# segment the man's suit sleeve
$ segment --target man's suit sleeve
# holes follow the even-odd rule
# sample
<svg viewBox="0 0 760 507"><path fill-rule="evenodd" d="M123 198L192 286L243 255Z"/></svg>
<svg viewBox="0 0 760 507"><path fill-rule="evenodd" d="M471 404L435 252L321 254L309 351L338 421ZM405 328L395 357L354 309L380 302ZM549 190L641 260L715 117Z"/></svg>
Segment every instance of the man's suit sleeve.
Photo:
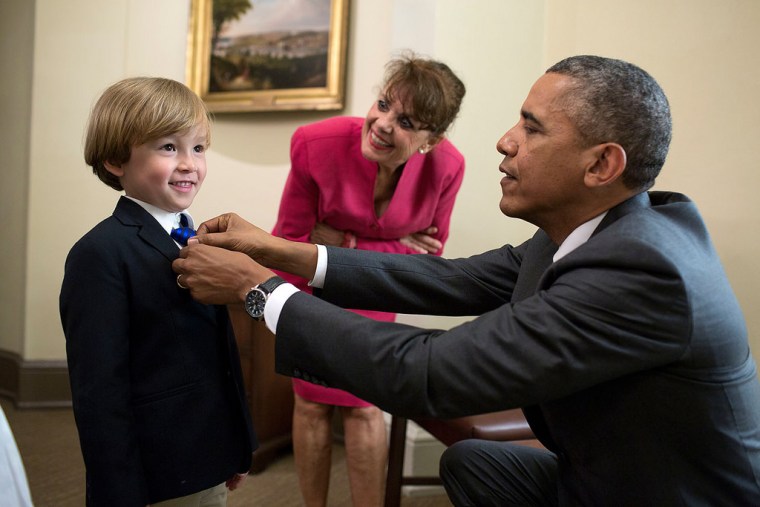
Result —
<svg viewBox="0 0 760 507"><path fill-rule="evenodd" d="M499 306L511 298L519 270L521 258L527 245L527 243L515 248L507 246L465 259L444 259L436 256L424 255L408 256L326 247L327 259L326 283L323 288L315 292L321 298L342 307L360 309L369 309L400 313L457 316L477 315Z"/></svg>
<svg viewBox="0 0 760 507"><path fill-rule="evenodd" d="M682 281L670 262L655 250L631 257L625 267L559 262L548 270L537 293L515 304L502 299L509 291L498 280L487 282L479 275L500 271L495 267L509 252L492 252L445 267L436 264L445 261L427 256L398 256L370 259L367 254L330 257L325 296L338 304L364 305L394 311L462 315L461 308L481 316L448 330L422 329L401 324L370 321L304 294L296 294L286 302L277 327L276 368L281 373L344 389L392 413L411 416L453 417L530 405L556 399L602 382L676 360L684 351L688 341L689 309ZM341 276L331 276L330 269L338 269ZM624 295L643 294L634 300ZM427 259L423 266L417 258Z"/></svg>

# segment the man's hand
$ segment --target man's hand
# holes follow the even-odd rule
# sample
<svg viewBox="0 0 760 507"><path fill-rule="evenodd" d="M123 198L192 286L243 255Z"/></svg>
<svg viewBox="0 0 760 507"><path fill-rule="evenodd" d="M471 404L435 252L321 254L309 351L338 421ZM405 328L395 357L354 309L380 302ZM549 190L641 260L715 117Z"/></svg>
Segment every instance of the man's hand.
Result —
<svg viewBox="0 0 760 507"><path fill-rule="evenodd" d="M206 245L215 246L244 253L253 259L259 261L266 257L269 247L278 239L233 213L227 213L202 223L197 230L197 236L188 243L199 242Z"/></svg>
<svg viewBox="0 0 760 507"><path fill-rule="evenodd" d="M246 294L250 288L274 276L273 272L257 263L245 254L208 245L195 243L187 246L180 251L180 257L173 262L172 267L178 275L178 284L189 289L193 298L202 303L209 304L233 304L243 302Z"/></svg>
<svg viewBox="0 0 760 507"><path fill-rule="evenodd" d="M431 226L426 229L413 233L399 239L399 241L406 246L414 250L418 253L429 253L433 254L439 251L443 246L441 242L431 235L438 232L437 227Z"/></svg>
<svg viewBox="0 0 760 507"><path fill-rule="evenodd" d="M314 276L317 260L317 251L315 245L286 240L272 235L244 220L234 213L228 213L202 223L197 230L197 236L189 239L187 248L200 245L217 247L243 253L255 261L253 264L258 268L260 275L263 266L288 272L310 280ZM195 287L183 276L180 283L200 291L200 287ZM240 272L237 280L224 278L226 282L240 281L247 273ZM198 273L200 269L193 266L192 271ZM245 266L243 262L238 259L238 266ZM249 271L255 271L249 263ZM232 265L228 269L235 269ZM175 267L175 271L182 273Z"/></svg>

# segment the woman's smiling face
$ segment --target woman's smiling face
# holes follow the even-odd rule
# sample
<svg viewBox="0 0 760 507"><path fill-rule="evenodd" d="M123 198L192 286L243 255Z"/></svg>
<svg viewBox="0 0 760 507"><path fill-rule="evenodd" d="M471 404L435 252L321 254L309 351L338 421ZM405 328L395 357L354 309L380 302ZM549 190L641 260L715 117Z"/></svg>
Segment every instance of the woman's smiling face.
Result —
<svg viewBox="0 0 760 507"><path fill-rule="evenodd" d="M362 141L361 146L362 154L366 159L377 162L382 168L392 171L403 164L416 152L422 147L426 153L435 143L432 132L428 130L406 111L410 110L404 105L409 101L403 101L396 97L391 101L387 99L384 92L373 105L366 116L362 131Z"/></svg>

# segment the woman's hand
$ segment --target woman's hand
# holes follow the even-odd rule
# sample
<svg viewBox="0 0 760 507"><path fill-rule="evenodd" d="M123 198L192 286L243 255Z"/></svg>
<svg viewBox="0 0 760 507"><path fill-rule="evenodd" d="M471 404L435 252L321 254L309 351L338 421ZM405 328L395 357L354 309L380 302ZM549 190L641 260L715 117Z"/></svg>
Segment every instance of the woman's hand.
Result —
<svg viewBox="0 0 760 507"><path fill-rule="evenodd" d="M310 234L309 241L314 244L318 244L328 246L334 246L339 247L343 245L345 233L326 224L321 222L317 222L312 230Z"/></svg>
<svg viewBox="0 0 760 507"><path fill-rule="evenodd" d="M400 238L399 242L418 253L429 253L433 254L438 252L443 246L441 242L432 236L434 234L438 232L437 227L432 226L415 233L410 234L404 237Z"/></svg>

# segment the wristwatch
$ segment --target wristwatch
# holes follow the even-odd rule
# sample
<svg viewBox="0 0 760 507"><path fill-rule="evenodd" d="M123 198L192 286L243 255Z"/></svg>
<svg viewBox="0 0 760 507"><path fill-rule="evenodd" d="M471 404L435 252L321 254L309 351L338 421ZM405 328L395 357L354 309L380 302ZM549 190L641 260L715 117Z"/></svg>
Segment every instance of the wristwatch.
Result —
<svg viewBox="0 0 760 507"><path fill-rule="evenodd" d="M286 283L285 280L278 276L275 276L257 285L249 290L245 298L244 307L247 313L253 318L260 321L263 320L265 305L271 293L281 284Z"/></svg>

